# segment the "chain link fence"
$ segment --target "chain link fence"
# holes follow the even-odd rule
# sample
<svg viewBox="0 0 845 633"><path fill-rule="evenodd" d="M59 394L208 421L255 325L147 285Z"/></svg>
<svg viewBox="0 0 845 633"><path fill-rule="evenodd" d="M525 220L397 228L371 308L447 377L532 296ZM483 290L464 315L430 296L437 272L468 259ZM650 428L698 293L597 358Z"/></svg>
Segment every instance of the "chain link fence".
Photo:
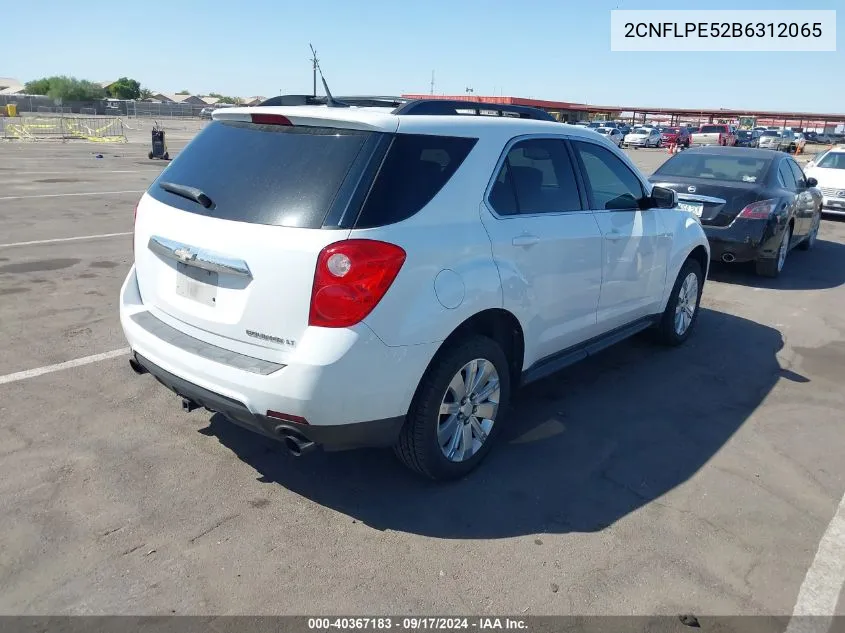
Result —
<svg viewBox="0 0 845 633"><path fill-rule="evenodd" d="M0 118L0 128L2 128L2 138L9 140L34 141L50 139L64 141L75 139L97 142L127 143L123 122L120 118L104 117L56 116L24 115L19 117L9 118Z"/></svg>
<svg viewBox="0 0 845 633"><path fill-rule="evenodd" d="M63 114L78 114L90 116L114 116L171 119L200 119L202 110L211 106L197 104L119 100L102 100L87 102L66 102L58 103L46 96L30 95L0 95L0 113L5 112L7 104L16 104L18 113Z"/></svg>

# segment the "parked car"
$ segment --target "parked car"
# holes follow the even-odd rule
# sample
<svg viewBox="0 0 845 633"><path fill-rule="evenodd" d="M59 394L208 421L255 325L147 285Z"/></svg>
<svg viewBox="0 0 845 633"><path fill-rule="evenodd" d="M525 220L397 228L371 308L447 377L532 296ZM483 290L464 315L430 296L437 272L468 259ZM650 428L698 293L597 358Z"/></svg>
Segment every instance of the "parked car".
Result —
<svg viewBox="0 0 845 633"><path fill-rule="evenodd" d="M649 327L670 346L683 343L693 331L709 261L708 243L700 223L676 208L676 193L650 184L622 151L593 132L559 124L541 110L485 104L485 111L518 112L523 118L459 115L451 103L423 100L385 108L306 106L221 109L149 188L135 208L134 262L120 292L120 316L135 372L148 372L181 397L185 411L203 407L285 443L294 455L315 447L393 446L398 457L412 469L435 480L461 477L480 463L502 430L512 391Z"/></svg>
<svg viewBox="0 0 845 633"><path fill-rule="evenodd" d="M738 130L736 133L736 146L747 147L757 147L760 135L757 131L743 130Z"/></svg>
<svg viewBox="0 0 845 633"><path fill-rule="evenodd" d="M699 216L711 246L711 259L727 262L754 262L759 276L776 277L781 273L788 253L795 246L808 250L815 244L820 225L822 197L815 178L808 178L791 156L758 149L710 147L691 149L668 159L650 178L654 184L678 191L679 207Z"/></svg>
<svg viewBox="0 0 845 633"><path fill-rule="evenodd" d="M661 142L660 134L654 127L636 127L623 137L623 147L661 147Z"/></svg>
<svg viewBox="0 0 845 633"><path fill-rule="evenodd" d="M762 149L769 149L779 151L788 151L792 146L795 136L791 130L775 131L777 130L766 130L761 136L758 143L758 147Z"/></svg>
<svg viewBox="0 0 845 633"><path fill-rule="evenodd" d="M200 118L203 119L210 120L215 109L214 107L205 107L200 110Z"/></svg>
<svg viewBox="0 0 845 633"><path fill-rule="evenodd" d="M837 147L829 150L806 165L805 172L807 176L816 179L820 190L823 196L822 208L823 212L838 215L845 215L845 147Z"/></svg>
<svg viewBox="0 0 845 633"><path fill-rule="evenodd" d="M661 138L662 144L667 145L674 144L688 148L690 145L690 134L686 127L666 127L661 130Z"/></svg>
<svg viewBox="0 0 845 633"><path fill-rule="evenodd" d="M601 127L595 129L596 132L603 135L608 138L609 141L621 148L624 136L618 128Z"/></svg>
<svg viewBox="0 0 845 633"><path fill-rule="evenodd" d="M736 138L730 125L720 124L707 124L701 126L698 131L692 133L690 141L692 145L708 145L733 146L736 142Z"/></svg>
<svg viewBox="0 0 845 633"><path fill-rule="evenodd" d="M627 124L622 122L618 122L617 127L621 132L624 135L630 132L631 128L631 126Z"/></svg>
<svg viewBox="0 0 845 633"><path fill-rule="evenodd" d="M795 152L802 152L805 147L807 142L806 137L804 133L795 133L792 141L789 147L788 146L788 151Z"/></svg>
<svg viewBox="0 0 845 633"><path fill-rule="evenodd" d="M803 132L807 143L814 144L818 143L818 133L814 131Z"/></svg>

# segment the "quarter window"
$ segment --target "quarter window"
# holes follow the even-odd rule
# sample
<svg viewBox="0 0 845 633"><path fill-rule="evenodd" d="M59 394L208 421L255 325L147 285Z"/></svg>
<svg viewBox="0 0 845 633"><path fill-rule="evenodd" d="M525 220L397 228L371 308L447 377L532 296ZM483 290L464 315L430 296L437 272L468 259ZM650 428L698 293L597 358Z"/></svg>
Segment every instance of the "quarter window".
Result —
<svg viewBox="0 0 845 633"><path fill-rule="evenodd" d="M591 199L591 207L595 209L612 210L637 209L639 201L645 194L642 184L637 176L617 157L610 151L592 143L576 141L574 145L583 165L587 189Z"/></svg>

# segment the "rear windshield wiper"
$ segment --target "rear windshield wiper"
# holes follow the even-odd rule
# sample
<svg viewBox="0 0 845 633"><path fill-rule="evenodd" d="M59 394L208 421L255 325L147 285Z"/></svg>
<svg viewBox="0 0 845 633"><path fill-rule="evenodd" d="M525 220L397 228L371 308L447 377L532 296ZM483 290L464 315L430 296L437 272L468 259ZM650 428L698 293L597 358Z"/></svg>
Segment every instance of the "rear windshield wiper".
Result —
<svg viewBox="0 0 845 633"><path fill-rule="evenodd" d="M180 196L198 203L207 209L211 209L215 206L213 201L203 192L197 188L179 184L164 181L159 183L160 188L173 194Z"/></svg>

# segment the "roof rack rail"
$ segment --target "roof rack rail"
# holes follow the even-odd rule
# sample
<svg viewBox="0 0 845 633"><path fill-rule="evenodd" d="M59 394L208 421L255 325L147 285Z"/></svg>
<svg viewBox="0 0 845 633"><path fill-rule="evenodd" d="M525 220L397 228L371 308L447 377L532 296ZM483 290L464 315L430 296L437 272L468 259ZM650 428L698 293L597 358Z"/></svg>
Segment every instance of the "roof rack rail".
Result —
<svg viewBox="0 0 845 633"><path fill-rule="evenodd" d="M513 105L497 104L484 102L436 99L421 99L408 102L396 108L393 113L399 115L463 115L470 114L480 116L494 116L551 121L556 121L552 115L541 109L533 107Z"/></svg>
<svg viewBox="0 0 845 633"><path fill-rule="evenodd" d="M346 105L360 107L388 107L395 108L408 102L409 100L401 97L383 96L342 96L338 97L334 97L333 101L342 103ZM321 96L317 97L309 95L280 95L268 99L258 104L261 106L293 106L316 105L327 105L328 101L325 96Z"/></svg>

